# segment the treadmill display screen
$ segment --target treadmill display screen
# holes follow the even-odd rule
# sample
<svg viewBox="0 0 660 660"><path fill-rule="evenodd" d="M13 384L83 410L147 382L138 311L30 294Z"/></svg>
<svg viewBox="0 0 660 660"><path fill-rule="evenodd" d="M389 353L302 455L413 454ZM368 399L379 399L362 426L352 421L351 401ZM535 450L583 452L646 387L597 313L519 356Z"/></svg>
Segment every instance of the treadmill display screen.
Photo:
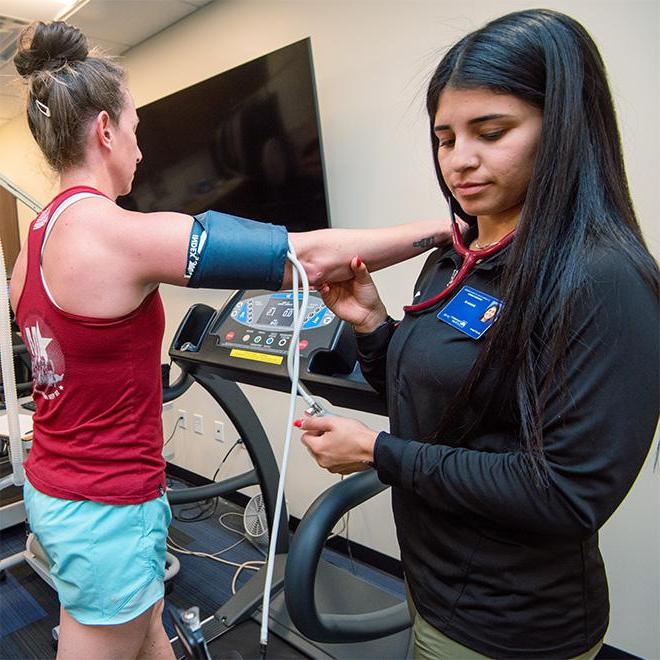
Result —
<svg viewBox="0 0 660 660"><path fill-rule="evenodd" d="M271 299L266 307L261 314L258 320L259 325L264 326L282 328L290 328L293 323L293 307L291 299L279 300Z"/></svg>

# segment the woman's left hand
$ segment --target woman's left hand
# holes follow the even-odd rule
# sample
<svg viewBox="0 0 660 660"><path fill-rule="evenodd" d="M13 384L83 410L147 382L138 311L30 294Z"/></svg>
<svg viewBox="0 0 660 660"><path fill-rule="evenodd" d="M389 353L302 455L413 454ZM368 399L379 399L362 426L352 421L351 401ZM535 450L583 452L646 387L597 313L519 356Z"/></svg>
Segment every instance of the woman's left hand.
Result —
<svg viewBox="0 0 660 660"><path fill-rule="evenodd" d="M333 473L344 475L366 470L370 467L372 462L375 442L378 433L357 420L343 417L329 415L327 416L307 416L296 422L296 426L304 431L301 440L321 467Z"/></svg>

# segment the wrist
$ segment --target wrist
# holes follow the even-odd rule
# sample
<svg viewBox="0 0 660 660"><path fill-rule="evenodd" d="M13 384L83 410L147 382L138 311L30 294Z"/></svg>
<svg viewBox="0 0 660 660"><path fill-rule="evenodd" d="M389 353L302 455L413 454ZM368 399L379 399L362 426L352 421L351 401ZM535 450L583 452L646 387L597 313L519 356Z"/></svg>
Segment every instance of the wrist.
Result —
<svg viewBox="0 0 660 660"><path fill-rule="evenodd" d="M417 222L412 225L415 230L413 244L413 248L422 252L448 244L451 240L452 236L451 229L451 223L447 221L430 220Z"/></svg>
<svg viewBox="0 0 660 660"><path fill-rule="evenodd" d="M376 310L370 312L364 320L359 324L354 324L353 327L354 332L361 334L369 334L385 323L388 319L387 309L382 305Z"/></svg>
<svg viewBox="0 0 660 660"><path fill-rule="evenodd" d="M435 237L435 247L444 246L452 242L452 224L450 220L443 220L439 222L438 221L437 225Z"/></svg>
<svg viewBox="0 0 660 660"><path fill-rule="evenodd" d="M366 463L373 466L374 460L374 452L376 439L379 432L373 430L369 428L365 428L364 432L361 437L359 442L361 451L361 462Z"/></svg>

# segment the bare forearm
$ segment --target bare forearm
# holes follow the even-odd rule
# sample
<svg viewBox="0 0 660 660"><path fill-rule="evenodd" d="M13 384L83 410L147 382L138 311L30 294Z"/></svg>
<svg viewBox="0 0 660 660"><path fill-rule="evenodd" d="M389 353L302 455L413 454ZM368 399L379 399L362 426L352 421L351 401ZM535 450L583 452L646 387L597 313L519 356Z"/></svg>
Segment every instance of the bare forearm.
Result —
<svg viewBox="0 0 660 660"><path fill-rule="evenodd" d="M336 250L338 262L343 266L346 260L350 261L353 256L358 254L371 272L384 268L416 256L434 247L447 243L450 239L449 222L434 221L422 221L385 228L375 229L339 229L326 231L337 232L335 240L337 245Z"/></svg>
<svg viewBox="0 0 660 660"><path fill-rule="evenodd" d="M325 281L342 281L352 277L349 263L354 256L359 255L370 271L375 271L416 256L432 248L448 243L450 239L449 221L432 220L376 229L332 229L290 234L290 239L300 260L303 264L312 284L317 285ZM290 284L290 269L288 265L283 285L285 289Z"/></svg>

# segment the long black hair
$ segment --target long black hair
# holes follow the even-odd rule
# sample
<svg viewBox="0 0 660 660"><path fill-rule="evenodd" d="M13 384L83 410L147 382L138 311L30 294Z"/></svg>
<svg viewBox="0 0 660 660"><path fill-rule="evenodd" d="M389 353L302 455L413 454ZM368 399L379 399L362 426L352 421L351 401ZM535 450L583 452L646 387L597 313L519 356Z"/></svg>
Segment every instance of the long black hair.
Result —
<svg viewBox="0 0 660 660"><path fill-rule="evenodd" d="M516 233L502 277L500 294L507 304L507 313L493 326L483 351L444 418L449 419L463 406L489 366L495 365L497 383L508 383L515 394L514 407L520 422L521 444L529 458L534 476L545 482L542 425L544 391L538 373L539 345L548 350L543 381L548 385L556 377L562 378L562 357L569 340L571 316L576 293L587 284L584 266L586 255L595 244L611 246L628 257L658 296L658 267L644 243L629 194L616 118L603 61L591 37L579 23L562 13L539 9L510 13L465 36L449 50L436 69L428 87L427 106L435 168L443 195L451 195L437 161L439 141L433 130L439 98L445 88L462 89L483 88L516 96L541 110L544 116L536 159ZM453 200L454 209L471 224L475 221ZM438 432L438 439L444 430L444 422Z"/></svg>

